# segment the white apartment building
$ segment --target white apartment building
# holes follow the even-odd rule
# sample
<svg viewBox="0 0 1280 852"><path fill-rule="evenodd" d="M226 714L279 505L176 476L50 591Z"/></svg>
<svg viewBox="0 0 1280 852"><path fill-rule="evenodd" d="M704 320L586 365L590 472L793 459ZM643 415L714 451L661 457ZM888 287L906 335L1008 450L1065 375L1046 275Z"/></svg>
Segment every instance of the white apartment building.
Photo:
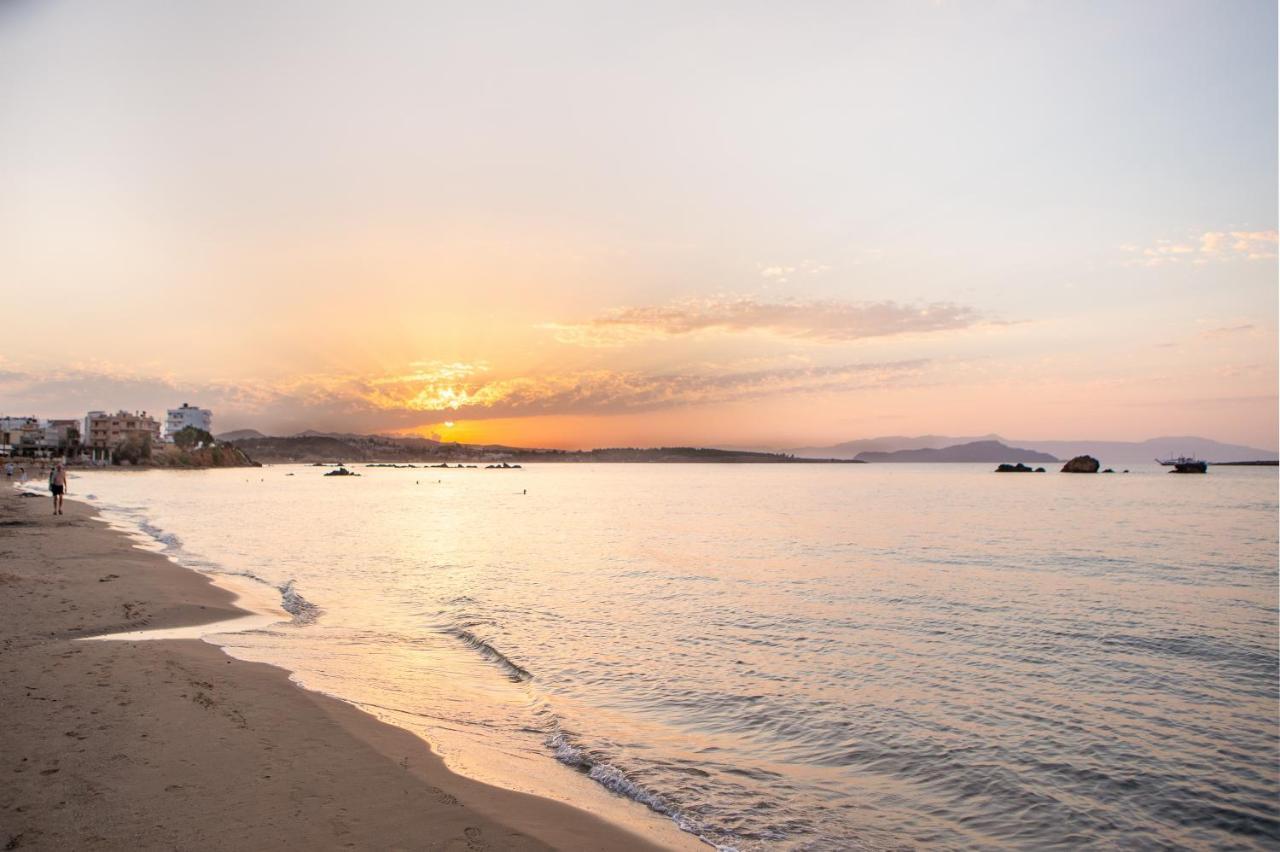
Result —
<svg viewBox="0 0 1280 852"><path fill-rule="evenodd" d="M172 442L175 434L188 426L203 430L212 434L212 411L189 405L184 402L181 407L168 410L165 427L166 440Z"/></svg>

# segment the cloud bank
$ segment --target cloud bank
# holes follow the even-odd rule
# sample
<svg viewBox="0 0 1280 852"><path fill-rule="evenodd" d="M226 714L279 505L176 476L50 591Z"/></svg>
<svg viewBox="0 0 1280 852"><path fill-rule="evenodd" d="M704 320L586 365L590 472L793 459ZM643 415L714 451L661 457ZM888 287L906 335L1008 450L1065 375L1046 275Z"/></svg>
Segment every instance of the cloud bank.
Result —
<svg viewBox="0 0 1280 852"><path fill-rule="evenodd" d="M585 322L547 324L541 327L553 330L557 342L586 347L612 347L704 333L765 333L784 338L823 343L845 343L871 338L969 328L981 319L971 307L950 303L907 305L891 301L851 302L824 300L766 303L747 297L687 300L664 306L622 307Z"/></svg>

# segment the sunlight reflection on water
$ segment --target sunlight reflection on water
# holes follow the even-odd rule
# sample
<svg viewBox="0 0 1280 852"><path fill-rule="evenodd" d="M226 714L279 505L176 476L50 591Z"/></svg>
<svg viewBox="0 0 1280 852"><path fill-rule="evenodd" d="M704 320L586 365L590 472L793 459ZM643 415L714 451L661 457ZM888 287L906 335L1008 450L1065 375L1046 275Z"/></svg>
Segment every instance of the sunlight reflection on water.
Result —
<svg viewBox="0 0 1280 852"><path fill-rule="evenodd" d="M284 664L306 685L345 697L426 735L456 768L525 789L564 786L568 766L716 841L743 849L1072 844L1269 846L1280 840L1276 809L1277 481L1274 469L1216 468L1206 477L1170 477L1155 467L1124 476L994 476L986 466L535 465L520 471L363 469L361 479L326 480L314 468L83 475L100 504L147 532L183 563L293 589L324 612L310 625L281 623L218 639L237 655Z"/></svg>

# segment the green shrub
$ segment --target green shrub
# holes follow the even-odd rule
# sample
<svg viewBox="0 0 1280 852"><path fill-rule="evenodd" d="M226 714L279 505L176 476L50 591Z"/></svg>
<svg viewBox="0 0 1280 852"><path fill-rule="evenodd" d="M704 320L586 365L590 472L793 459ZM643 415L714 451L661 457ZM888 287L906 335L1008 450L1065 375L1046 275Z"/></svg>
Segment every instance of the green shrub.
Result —
<svg viewBox="0 0 1280 852"><path fill-rule="evenodd" d="M187 426L174 434L174 444L183 449L190 449L202 443L207 446L213 446L215 442L213 436L207 431L191 426Z"/></svg>

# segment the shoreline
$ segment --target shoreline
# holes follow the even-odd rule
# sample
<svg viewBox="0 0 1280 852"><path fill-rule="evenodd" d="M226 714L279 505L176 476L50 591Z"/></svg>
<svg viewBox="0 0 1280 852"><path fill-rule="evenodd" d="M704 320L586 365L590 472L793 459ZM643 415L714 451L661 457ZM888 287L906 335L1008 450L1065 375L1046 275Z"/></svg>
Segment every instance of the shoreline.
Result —
<svg viewBox="0 0 1280 852"><path fill-rule="evenodd" d="M6 665L0 667L0 756L10 771L0 797L0 840L8 849L145 847L260 848L264 847L486 849L660 849L664 847L623 827L558 801L496 787L455 774L417 734L381 721L350 703L297 686L283 668L235 659L211 643L194 639L76 641L105 633L203 626L255 613L237 606L236 594L156 553L137 548L127 535L100 522L89 505L68 500L64 516L47 515L48 498L24 498L16 488L0 499L0 645Z"/></svg>

